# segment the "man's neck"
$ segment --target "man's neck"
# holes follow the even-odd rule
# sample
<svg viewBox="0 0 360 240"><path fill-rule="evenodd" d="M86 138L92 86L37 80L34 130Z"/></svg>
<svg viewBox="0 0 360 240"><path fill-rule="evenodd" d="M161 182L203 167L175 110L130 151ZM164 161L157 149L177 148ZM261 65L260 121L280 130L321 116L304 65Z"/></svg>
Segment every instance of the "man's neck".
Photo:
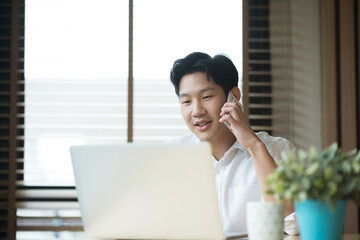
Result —
<svg viewBox="0 0 360 240"><path fill-rule="evenodd" d="M217 161L219 161L224 155L228 150L234 143L236 141L236 137L231 133L230 135L225 136L217 141L211 142L210 143L212 154Z"/></svg>

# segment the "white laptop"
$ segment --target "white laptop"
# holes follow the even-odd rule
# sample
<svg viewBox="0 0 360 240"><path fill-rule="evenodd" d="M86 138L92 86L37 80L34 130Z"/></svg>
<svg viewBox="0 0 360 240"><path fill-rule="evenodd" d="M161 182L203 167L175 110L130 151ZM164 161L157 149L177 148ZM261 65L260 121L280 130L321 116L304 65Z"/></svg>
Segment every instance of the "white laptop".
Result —
<svg viewBox="0 0 360 240"><path fill-rule="evenodd" d="M141 144L129 143L116 145L92 145L74 146L70 149L76 184L76 188L85 232L87 236L95 238L125 239L224 239L219 210L211 157L210 147L207 143L185 144Z"/></svg>

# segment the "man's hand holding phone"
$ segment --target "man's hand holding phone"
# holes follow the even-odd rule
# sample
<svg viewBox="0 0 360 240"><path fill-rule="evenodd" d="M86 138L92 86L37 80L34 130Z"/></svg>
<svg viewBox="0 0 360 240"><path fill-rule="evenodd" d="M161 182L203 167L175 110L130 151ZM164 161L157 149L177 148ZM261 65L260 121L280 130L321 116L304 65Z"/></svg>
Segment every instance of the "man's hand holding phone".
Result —
<svg viewBox="0 0 360 240"><path fill-rule="evenodd" d="M249 124L243 112L244 111L243 106L230 91L229 93L227 101L222 108L220 114L221 117L219 121L225 124L233 133L239 142L246 148L251 147L251 145L259 140Z"/></svg>
<svg viewBox="0 0 360 240"><path fill-rule="evenodd" d="M229 92L227 100L227 103L232 102L236 102L242 111L243 113L244 111L243 105L236 99L236 97L230 92ZM230 125L226 120L224 123L229 129L229 130L233 132L233 131Z"/></svg>

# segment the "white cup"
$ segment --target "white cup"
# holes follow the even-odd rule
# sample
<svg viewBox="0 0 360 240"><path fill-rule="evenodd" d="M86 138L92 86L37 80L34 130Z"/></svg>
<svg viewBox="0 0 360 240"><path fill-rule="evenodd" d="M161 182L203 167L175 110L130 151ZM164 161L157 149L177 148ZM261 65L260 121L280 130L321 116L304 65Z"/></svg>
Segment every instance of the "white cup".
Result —
<svg viewBox="0 0 360 240"><path fill-rule="evenodd" d="M248 236L250 240L283 240L284 216L284 207L282 203L270 202L247 202L247 212L246 216Z"/></svg>

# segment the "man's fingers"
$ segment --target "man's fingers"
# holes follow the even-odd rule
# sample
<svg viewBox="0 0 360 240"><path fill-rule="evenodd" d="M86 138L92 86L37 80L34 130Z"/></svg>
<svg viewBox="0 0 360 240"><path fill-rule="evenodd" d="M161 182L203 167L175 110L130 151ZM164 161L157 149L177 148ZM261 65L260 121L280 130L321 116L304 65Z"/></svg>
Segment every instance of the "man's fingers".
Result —
<svg viewBox="0 0 360 240"><path fill-rule="evenodd" d="M235 119L239 119L241 114L243 114L241 110L241 109L236 108L232 106L225 106L221 109L220 116L224 116L228 114L232 115L234 118Z"/></svg>

